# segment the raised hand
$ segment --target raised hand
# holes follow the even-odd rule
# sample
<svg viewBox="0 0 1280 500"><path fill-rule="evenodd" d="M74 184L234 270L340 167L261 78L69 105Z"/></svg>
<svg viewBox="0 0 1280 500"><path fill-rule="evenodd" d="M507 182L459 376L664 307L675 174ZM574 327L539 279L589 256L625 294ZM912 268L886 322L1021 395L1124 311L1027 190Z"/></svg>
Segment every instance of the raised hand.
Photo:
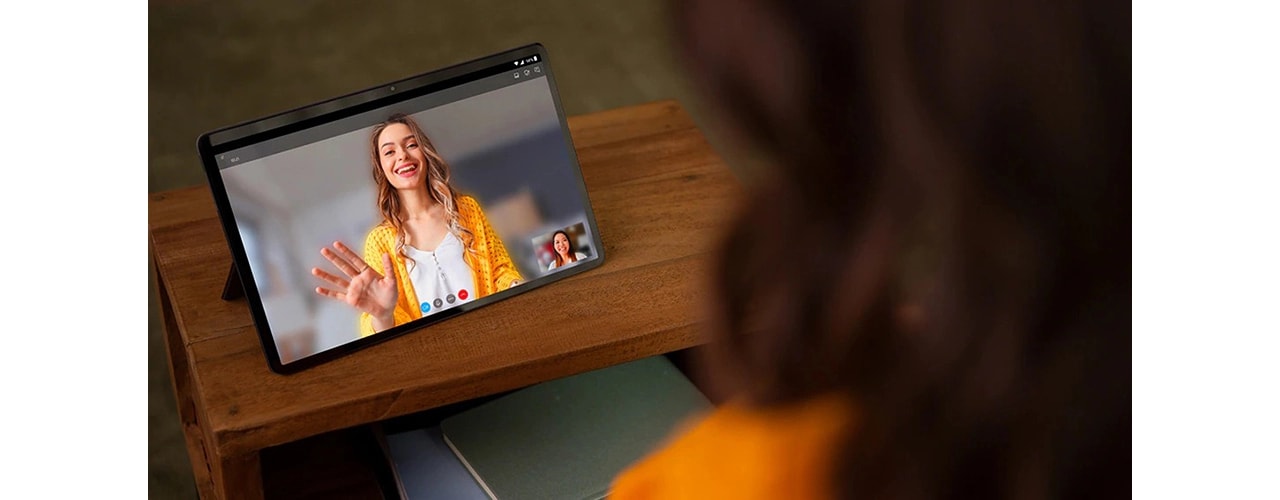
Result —
<svg viewBox="0 0 1280 500"><path fill-rule="evenodd" d="M323 248L320 253L346 275L346 279L317 268L312 268L312 274L331 284L335 289L320 287L315 288L317 294L347 303L362 312L369 314L373 318L375 325L381 323L379 330L393 326L394 310L398 297L396 281L391 259L387 253L382 255L383 264L382 274L373 268L341 242L334 242L333 249Z"/></svg>

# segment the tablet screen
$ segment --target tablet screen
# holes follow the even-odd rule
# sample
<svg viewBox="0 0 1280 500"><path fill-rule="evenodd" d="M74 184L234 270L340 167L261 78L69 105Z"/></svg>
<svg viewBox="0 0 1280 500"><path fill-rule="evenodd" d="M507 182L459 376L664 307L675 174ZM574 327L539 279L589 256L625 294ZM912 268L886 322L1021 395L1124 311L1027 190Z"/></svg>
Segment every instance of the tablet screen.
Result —
<svg viewBox="0 0 1280 500"><path fill-rule="evenodd" d="M543 51L491 60L482 68L397 89L390 85L358 105L295 120L291 124L227 140L224 151L209 150L216 168L215 199L224 192L231 247L249 268L241 273L257 325L274 366L284 367L371 337L406 332L501 299L588 267L601 257L600 240Z"/></svg>

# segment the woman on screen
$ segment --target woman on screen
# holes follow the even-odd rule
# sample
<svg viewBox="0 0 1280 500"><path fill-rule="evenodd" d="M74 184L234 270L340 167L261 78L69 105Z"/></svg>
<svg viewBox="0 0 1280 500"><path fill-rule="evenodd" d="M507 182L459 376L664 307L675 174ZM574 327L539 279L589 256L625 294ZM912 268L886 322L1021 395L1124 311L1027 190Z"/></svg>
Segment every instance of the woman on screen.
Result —
<svg viewBox="0 0 1280 500"><path fill-rule="evenodd" d="M587 258L587 256L581 252L577 252L573 244L572 240L565 231L559 230L554 233L553 238L553 258L548 268L549 271L565 266Z"/></svg>
<svg viewBox="0 0 1280 500"><path fill-rule="evenodd" d="M450 184L450 168L418 124L409 115L397 114L373 128L370 146L373 177L377 186L377 206L383 220L368 233L361 258L340 241L320 252L347 277L343 278L313 267L312 273L336 288L316 287L317 294L347 303L360 311L359 330L362 337L420 318L429 313L492 294L519 284L523 279L474 198L458 194Z"/></svg>

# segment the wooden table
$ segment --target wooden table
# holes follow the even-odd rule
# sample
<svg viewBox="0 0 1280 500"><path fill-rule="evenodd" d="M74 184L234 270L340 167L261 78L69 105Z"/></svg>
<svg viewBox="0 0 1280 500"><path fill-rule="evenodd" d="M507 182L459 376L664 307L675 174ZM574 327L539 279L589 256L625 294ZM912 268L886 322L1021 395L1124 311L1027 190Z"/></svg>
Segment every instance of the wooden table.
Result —
<svg viewBox="0 0 1280 500"><path fill-rule="evenodd" d="M569 123L606 252L606 262L598 269L526 293L293 375L283 376L269 371L245 300L220 300L231 257L206 185L149 195L150 240L168 355L188 452L200 495L205 498L262 498L264 478L274 473L260 457L265 449L577 373L702 344L698 313L709 253L742 189L678 102L664 101L569 118Z"/></svg>

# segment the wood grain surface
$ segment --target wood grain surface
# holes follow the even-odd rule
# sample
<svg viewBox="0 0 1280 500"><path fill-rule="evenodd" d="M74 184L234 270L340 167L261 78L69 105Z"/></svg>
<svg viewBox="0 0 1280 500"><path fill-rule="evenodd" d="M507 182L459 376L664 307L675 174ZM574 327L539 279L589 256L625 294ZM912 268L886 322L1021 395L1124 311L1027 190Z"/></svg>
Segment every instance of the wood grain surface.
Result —
<svg viewBox="0 0 1280 500"><path fill-rule="evenodd" d="M569 118L569 124L607 257L600 268L524 293L292 375L270 372L245 300L220 300L231 257L207 186L152 194L149 209L150 237L180 413L201 496L261 497L261 485L240 489L239 484L261 482L258 450L640 358L685 349L703 343L699 308L710 251L741 193L740 185L677 102L664 101Z"/></svg>

